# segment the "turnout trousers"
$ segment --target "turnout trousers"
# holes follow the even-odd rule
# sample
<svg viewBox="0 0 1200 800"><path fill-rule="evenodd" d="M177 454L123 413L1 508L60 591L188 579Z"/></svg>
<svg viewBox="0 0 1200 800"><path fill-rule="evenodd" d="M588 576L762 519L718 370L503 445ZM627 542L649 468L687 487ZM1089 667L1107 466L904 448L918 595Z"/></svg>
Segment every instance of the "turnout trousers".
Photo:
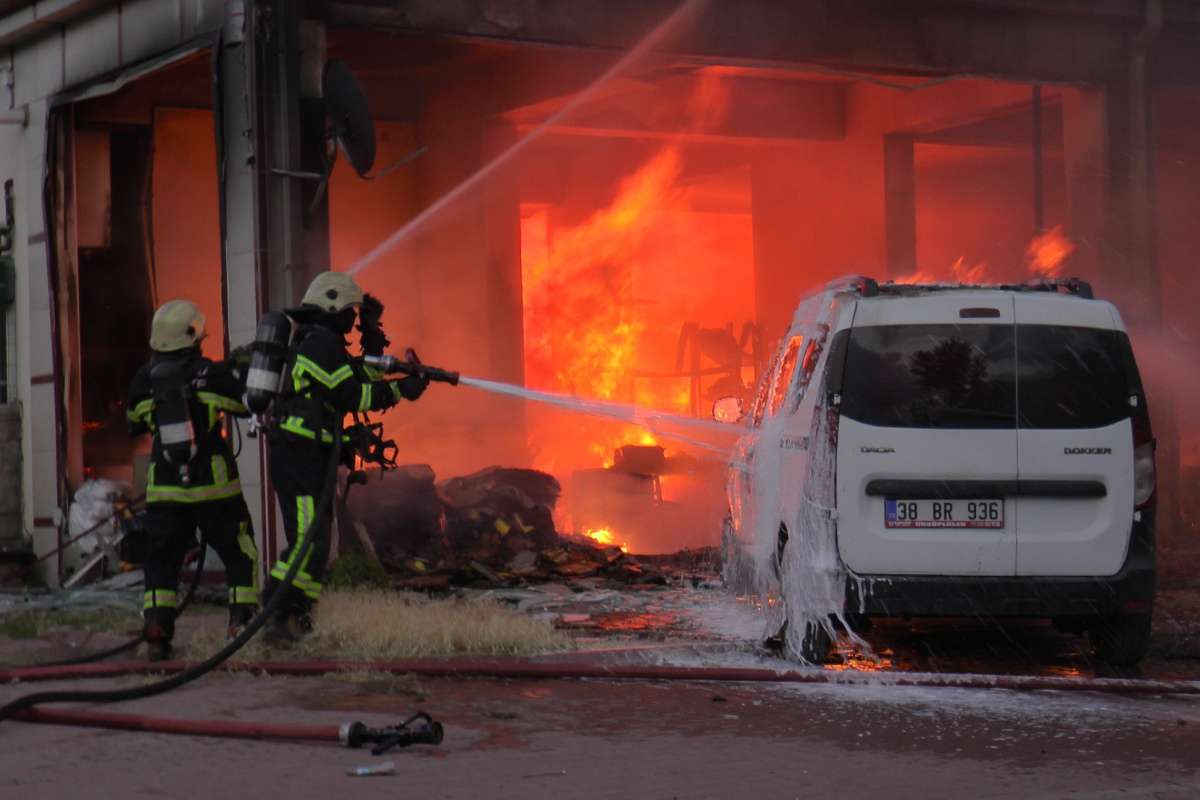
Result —
<svg viewBox="0 0 1200 800"><path fill-rule="evenodd" d="M241 494L232 498L192 503L151 503L147 508L148 543L145 567L144 623L147 640L172 640L178 602L179 576L186 553L196 544L196 530L200 530L206 543L215 551L225 565L231 626L242 624L252 617L259 598L258 554L254 541L249 512Z"/></svg>
<svg viewBox="0 0 1200 800"><path fill-rule="evenodd" d="M299 567L278 614L297 618L303 628L311 627L311 610L322 591L322 581L330 551L330 536L333 502L329 502L324 514L318 520L316 507L325 488L332 451L332 446L282 437L271 444L269 456L270 477L281 510L287 546L271 571L267 589L268 596L279 590L281 583L306 542L311 540L313 545Z"/></svg>

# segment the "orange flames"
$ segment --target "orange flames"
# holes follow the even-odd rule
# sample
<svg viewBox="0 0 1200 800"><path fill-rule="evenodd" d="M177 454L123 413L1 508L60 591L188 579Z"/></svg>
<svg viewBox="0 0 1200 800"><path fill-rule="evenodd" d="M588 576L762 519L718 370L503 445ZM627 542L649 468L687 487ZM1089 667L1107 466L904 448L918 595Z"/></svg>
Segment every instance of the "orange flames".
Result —
<svg viewBox="0 0 1200 800"><path fill-rule="evenodd" d="M549 247L548 213L543 210L523 219L522 254L526 320L526 360L527 382L594 399L614 399L628 379L642 325L634 317L632 305L633 280L632 261L648 233L658 224L665 207L663 199L680 172L680 155L677 147L666 147L622 184L614 202L578 226L557 233Z"/></svg>
<svg viewBox="0 0 1200 800"><path fill-rule="evenodd" d="M614 201L578 226L557 232L550 244L549 210L533 208L522 218L522 248L526 343L526 383L530 386L554 390L589 399L643 402L651 399L634 390L632 376L646 322L637 315L633 299L634 270L649 234L661 224L668 207L666 200L681 170L679 148L667 146L621 183ZM537 467L553 472L579 463L581 425L577 420L551 420L535 428ZM582 444L594 464L607 463L617 446L655 441L641 428L617 426L611 433L600 432L615 426L586 425L588 440Z"/></svg>
<svg viewBox="0 0 1200 800"><path fill-rule="evenodd" d="M1066 259L1074 252L1076 246L1063 232L1062 226L1058 225L1046 232L1035 236L1026 249L1026 272L1036 278L1051 279L1062 276ZM921 284L948 281L965 284L980 284L997 280L989 275L989 268L986 261L968 265L964 256L960 256L952 265L948 276L941 276L923 270L895 279L896 284Z"/></svg>
<svg viewBox="0 0 1200 800"><path fill-rule="evenodd" d="M1027 248L1026 255L1028 269L1033 275L1044 278L1054 278L1061 277L1065 261L1076 248L1075 244L1063 234L1062 225L1057 225L1045 233L1035 236Z"/></svg>
<svg viewBox="0 0 1200 800"><path fill-rule="evenodd" d="M528 387L680 414L690 414L695 389L702 393L718 379L711 371L698 382L679 373L686 331L732 327L735 331L754 318L755 294L749 169L686 165L683 141L669 139L652 150L629 148L639 158L616 184L610 200L583 219L571 218L580 197L595 196L596 186L569 184L567 192L579 190L574 202L563 206L525 202L521 208L521 248L525 351L525 382ZM575 416L540 408L526 408L533 466L558 476L565 488L558 521L563 529L584 530L587 538L610 547L618 542L610 518L570 520L574 472L612 467L617 449L627 445L655 446L660 443L653 432L632 424ZM704 76L676 110L650 109L663 119L679 120L684 131L701 132L715 126L728 107L727 89L716 76ZM634 524L618 520L623 550L635 539L650 538Z"/></svg>
<svg viewBox="0 0 1200 800"><path fill-rule="evenodd" d="M615 536L611 530L607 528L589 529L585 530L583 535L598 544L606 548L616 546L623 552L628 552L628 546L624 543L617 545Z"/></svg>

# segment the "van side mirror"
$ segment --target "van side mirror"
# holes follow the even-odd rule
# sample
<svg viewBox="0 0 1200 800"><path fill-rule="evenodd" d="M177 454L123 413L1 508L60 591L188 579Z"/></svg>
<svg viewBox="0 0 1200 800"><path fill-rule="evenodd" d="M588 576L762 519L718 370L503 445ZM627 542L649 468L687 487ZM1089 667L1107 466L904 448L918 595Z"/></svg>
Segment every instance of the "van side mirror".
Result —
<svg viewBox="0 0 1200 800"><path fill-rule="evenodd" d="M713 419L718 422L732 424L740 422L746 414L741 399L735 396L727 396L719 399L713 404L712 415Z"/></svg>

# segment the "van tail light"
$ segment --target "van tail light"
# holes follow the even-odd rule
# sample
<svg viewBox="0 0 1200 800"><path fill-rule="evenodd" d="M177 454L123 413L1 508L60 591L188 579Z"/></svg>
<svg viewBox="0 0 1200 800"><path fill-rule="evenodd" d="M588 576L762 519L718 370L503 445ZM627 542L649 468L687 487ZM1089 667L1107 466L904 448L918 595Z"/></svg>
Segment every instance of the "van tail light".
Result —
<svg viewBox="0 0 1200 800"><path fill-rule="evenodd" d="M1148 411L1143 400L1137 395L1132 395L1129 402L1136 407L1132 419L1133 426L1135 481L1135 506L1140 509L1150 506L1154 502L1156 486L1156 472L1155 461L1156 441L1153 436Z"/></svg>

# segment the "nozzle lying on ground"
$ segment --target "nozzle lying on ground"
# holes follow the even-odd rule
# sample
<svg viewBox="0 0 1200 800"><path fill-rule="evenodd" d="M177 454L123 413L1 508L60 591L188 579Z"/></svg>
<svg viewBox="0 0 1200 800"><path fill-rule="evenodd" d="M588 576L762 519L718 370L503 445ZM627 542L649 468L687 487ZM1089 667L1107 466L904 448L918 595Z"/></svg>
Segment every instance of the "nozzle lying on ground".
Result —
<svg viewBox="0 0 1200 800"><path fill-rule="evenodd" d="M458 385L460 376L458 372L446 370L422 364L414 351L410 348L406 353L404 360L390 355L369 355L363 356L363 364L386 374L393 374L416 375L426 380Z"/></svg>

